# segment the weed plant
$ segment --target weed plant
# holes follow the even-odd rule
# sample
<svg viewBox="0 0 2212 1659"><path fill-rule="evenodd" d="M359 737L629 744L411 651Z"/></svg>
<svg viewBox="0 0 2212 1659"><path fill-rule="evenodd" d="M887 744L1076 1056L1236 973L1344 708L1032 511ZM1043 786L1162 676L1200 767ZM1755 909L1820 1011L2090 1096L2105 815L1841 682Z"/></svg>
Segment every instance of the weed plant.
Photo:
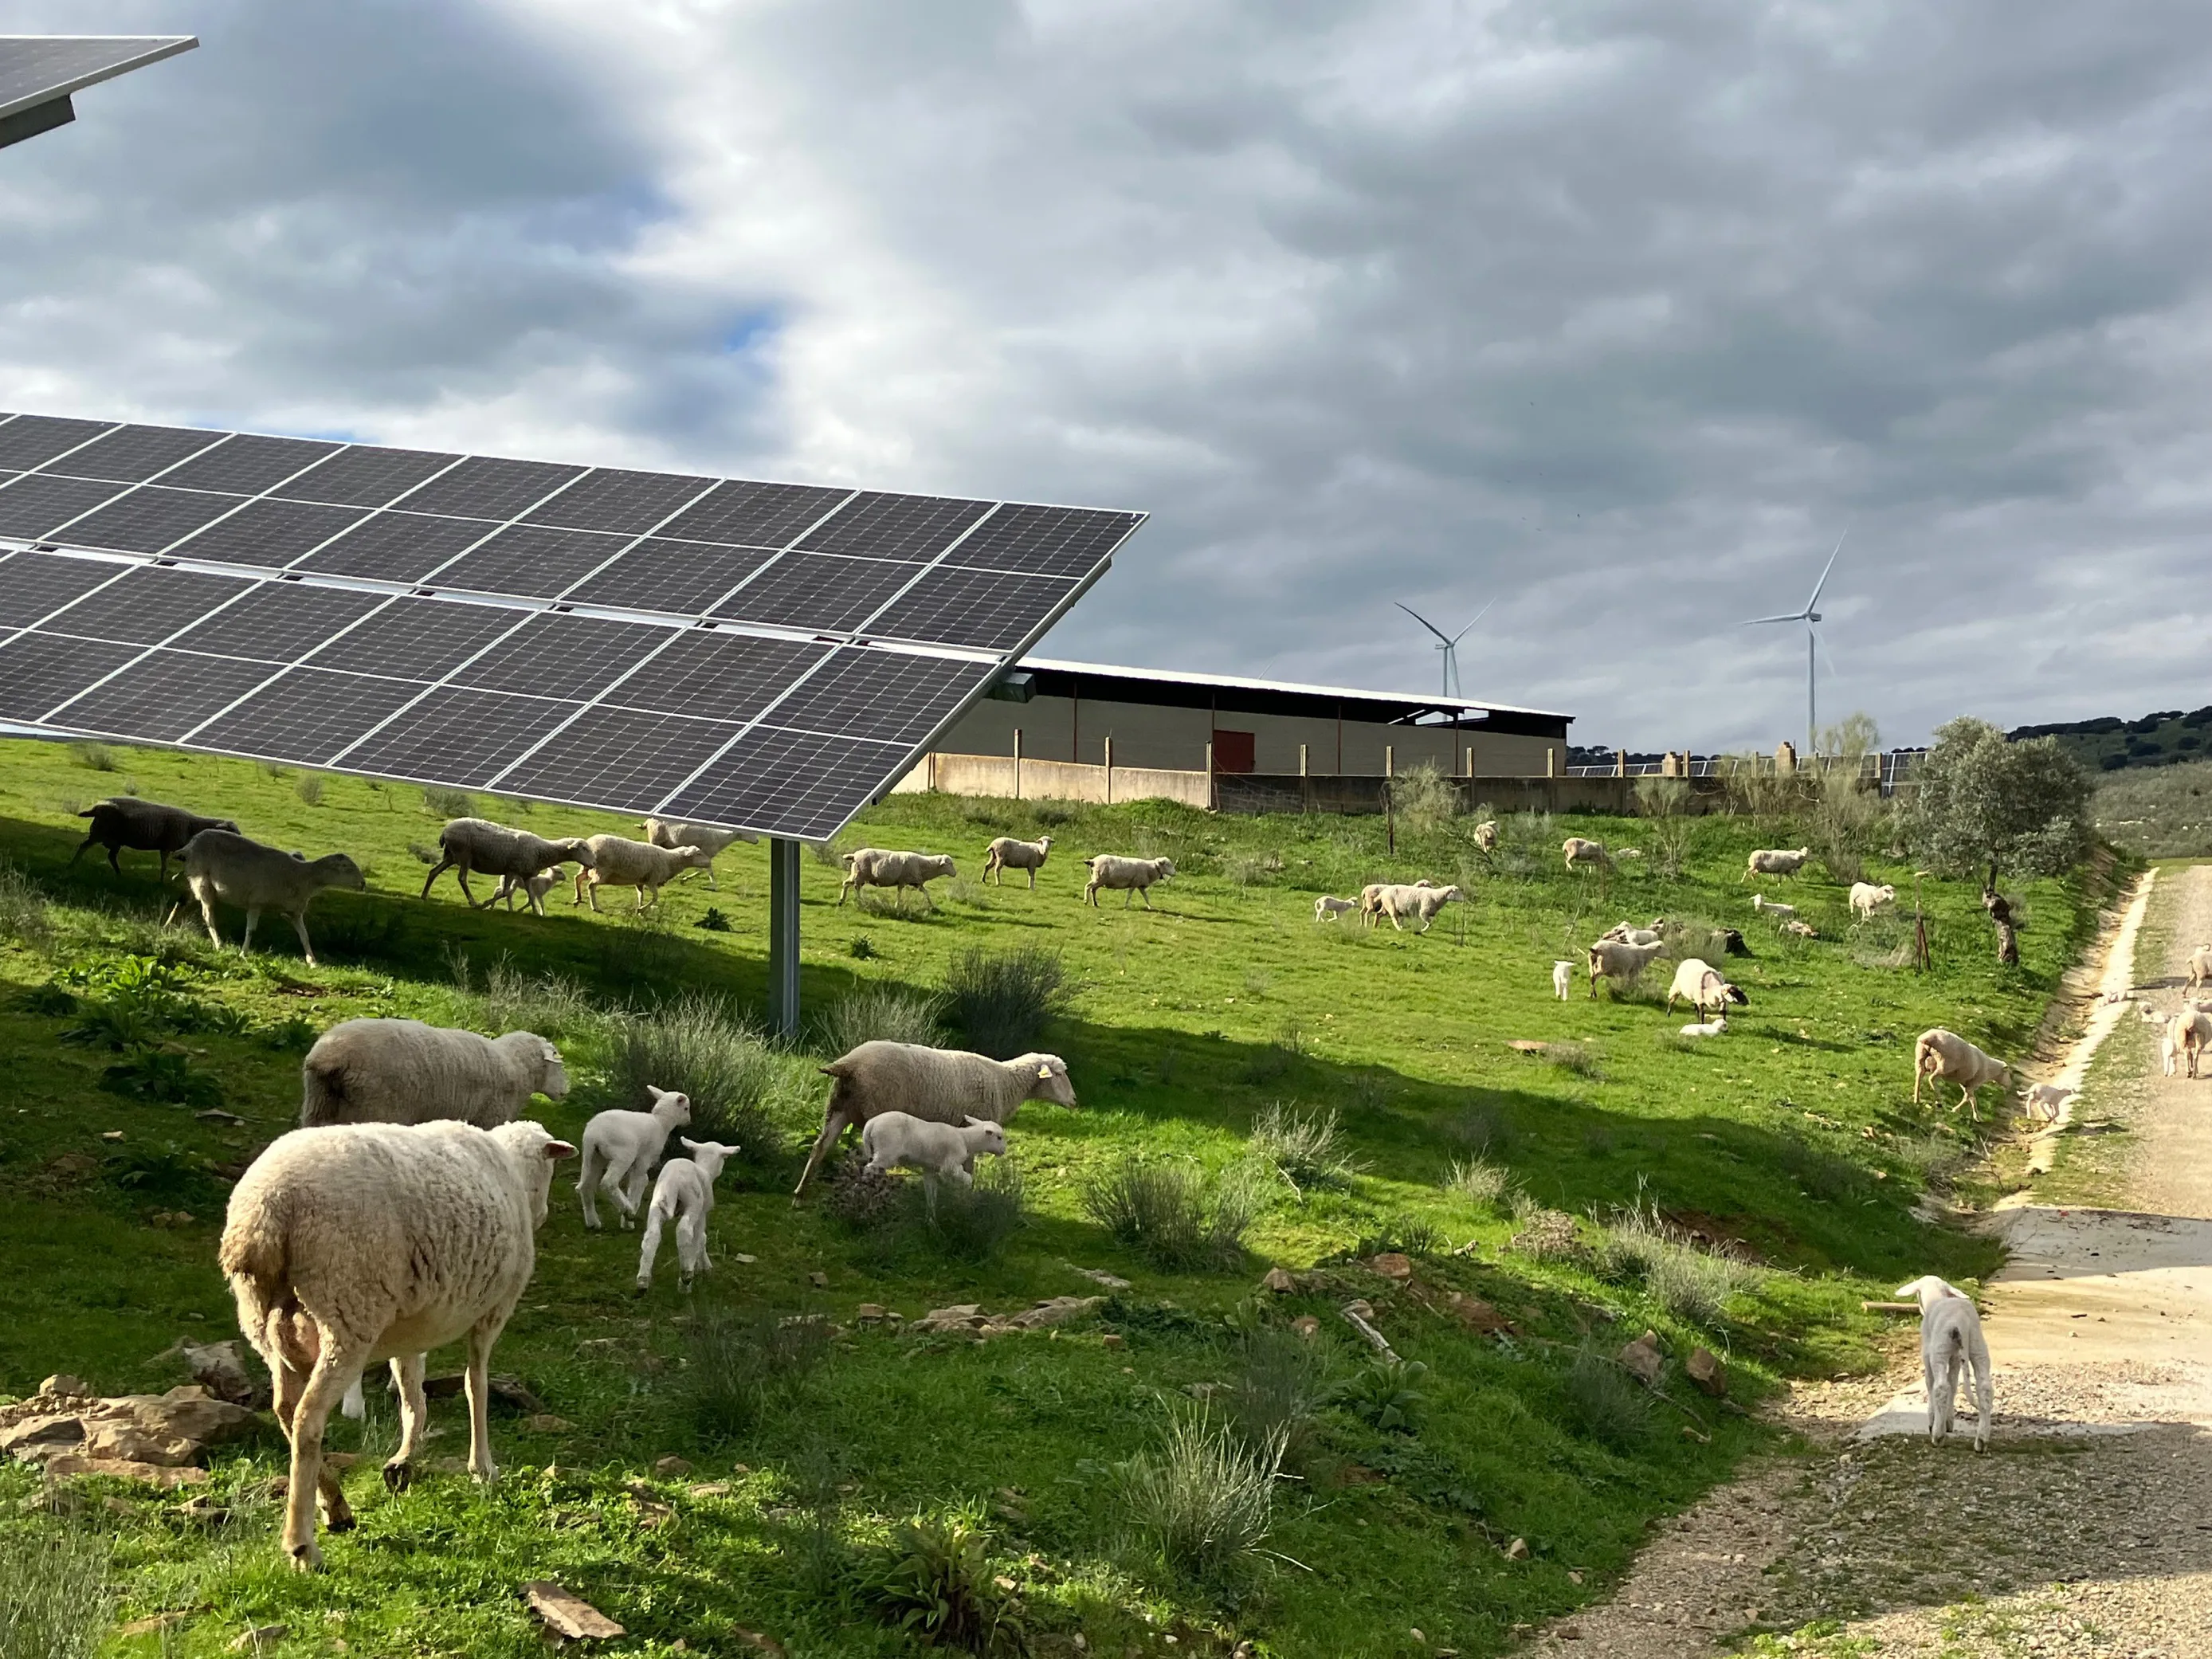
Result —
<svg viewBox="0 0 2212 1659"><path fill-rule="evenodd" d="M1294 1103L1276 1102L1263 1109L1255 1120L1248 1146L1254 1157L1273 1169L1301 1194L1321 1188L1348 1188L1363 1166L1350 1155L1340 1131L1338 1113L1334 1109L1300 1112Z"/></svg>
<svg viewBox="0 0 2212 1659"><path fill-rule="evenodd" d="M1010 1622L989 1562L989 1536L981 1506L971 1502L934 1511L923 1510L894 1527L887 1541L870 1554L861 1571L862 1594L894 1627L924 1642L981 1654L1022 1647Z"/></svg>
<svg viewBox="0 0 2212 1659"><path fill-rule="evenodd" d="M981 1158L971 1186L945 1181L930 1182L919 1179L900 1182L900 1203L893 1213L903 1235L922 1243L938 1255L957 1261L979 1262L996 1258L1010 1238L1028 1223L1024 1184L1019 1167L1009 1158Z"/></svg>
<svg viewBox="0 0 2212 1659"><path fill-rule="evenodd" d="M1066 993L1066 974L1060 954L1035 946L994 951L975 946L954 956L947 969L946 985L951 1012L974 1050L1003 1060L1034 1050Z"/></svg>
<svg viewBox="0 0 2212 1659"><path fill-rule="evenodd" d="M52 949L56 932L51 907L44 891L31 878L13 864L0 860L0 939L8 939L42 954Z"/></svg>
<svg viewBox="0 0 2212 1659"><path fill-rule="evenodd" d="M1162 1271L1231 1267L1242 1258L1243 1237L1261 1211L1261 1173L1243 1164L1210 1177L1192 1163L1152 1158L1132 1149L1085 1183L1082 1195L1084 1211L1117 1242L1133 1249Z"/></svg>
<svg viewBox="0 0 2212 1659"><path fill-rule="evenodd" d="M319 774L308 773L301 775L295 783L294 793L304 804L310 806L319 805L324 799L325 786L325 780Z"/></svg>
<svg viewBox="0 0 2212 1659"><path fill-rule="evenodd" d="M1392 779L1389 788L1393 808L1400 822L1414 835L1431 834L1449 823L1457 814L1462 799L1456 782L1444 776L1434 763L1423 761Z"/></svg>
<svg viewBox="0 0 2212 1659"><path fill-rule="evenodd" d="M1261 1552L1272 1533L1273 1486L1283 1461L1284 1445L1279 1435L1255 1449L1204 1412L1172 1416L1155 1447L1135 1455L1115 1469L1115 1491L1129 1527L1152 1563L1171 1575L1218 1590L1233 1590L1249 1582L1265 1564Z"/></svg>
<svg viewBox="0 0 2212 1659"><path fill-rule="evenodd" d="M1496 1206L1504 1200L1511 1184L1509 1170L1477 1155L1452 1161L1441 1184L1443 1190L1454 1196L1484 1206Z"/></svg>
<svg viewBox="0 0 2212 1659"><path fill-rule="evenodd" d="M1600 1224L1590 1257L1597 1275L1617 1282L1640 1284L1651 1298L1680 1320L1707 1328L1721 1324L1732 1297L1754 1288L1763 1275L1753 1266L1727 1255L1698 1249L1685 1234L1640 1200Z"/></svg>
<svg viewBox="0 0 2212 1659"><path fill-rule="evenodd" d="M880 985L860 988L836 1000L818 1017L816 1024L816 1044L821 1054L840 1057L866 1042L880 1040L935 1047L942 1041L941 1020L945 999L894 986Z"/></svg>
<svg viewBox="0 0 2212 1659"><path fill-rule="evenodd" d="M111 1548L106 1540L93 1533L43 1526L28 1531L14 1528L0 1552L0 1656L7 1659L91 1659L101 1649L116 1599L108 1584Z"/></svg>
<svg viewBox="0 0 2212 1659"><path fill-rule="evenodd" d="M770 1410L795 1398L827 1356L835 1334L828 1320L814 1316L784 1316L764 1306L734 1307L722 1302L702 1302L696 1306L687 1331L688 1360L684 1380L693 1414L702 1433L712 1438L733 1438L749 1433Z"/></svg>
<svg viewBox="0 0 2212 1659"><path fill-rule="evenodd" d="M476 816L477 805L471 795L465 791L448 787L430 787L422 789L423 809L434 817L445 820Z"/></svg>
<svg viewBox="0 0 2212 1659"><path fill-rule="evenodd" d="M1318 1442L1322 1411L1330 1400L1330 1350L1320 1341L1281 1328L1261 1325L1240 1334L1236 1369L1226 1388L1215 1395L1226 1429L1251 1456L1262 1457L1279 1448L1279 1461L1292 1470L1303 1468Z"/></svg>
<svg viewBox="0 0 2212 1659"><path fill-rule="evenodd" d="M1428 1398L1421 1386L1430 1369L1421 1361L1377 1356L1333 1388L1328 1399L1360 1421L1380 1432L1411 1435L1419 1433Z"/></svg>
<svg viewBox="0 0 2212 1659"><path fill-rule="evenodd" d="M1358 1238L1352 1253L1362 1259L1389 1253L1418 1255L1437 1255L1447 1245L1442 1231L1431 1222L1424 1218L1401 1213L1387 1217Z"/></svg>
<svg viewBox="0 0 2212 1659"><path fill-rule="evenodd" d="M1563 1378L1562 1398L1570 1422L1580 1431L1619 1454L1629 1454L1652 1440L1656 1425L1654 1407L1647 1391L1617 1364L1594 1347L1585 1346L1577 1352Z"/></svg>
<svg viewBox="0 0 2212 1659"><path fill-rule="evenodd" d="M483 1000L486 1024L500 1031L526 1030L548 1036L587 1034L603 1026L609 1018L599 1000L577 980L551 971L532 973L515 966L503 953L486 973Z"/></svg>
<svg viewBox="0 0 2212 1659"><path fill-rule="evenodd" d="M73 764L100 773L116 770L118 763L113 751L106 745L96 742L81 741L70 744L69 750Z"/></svg>

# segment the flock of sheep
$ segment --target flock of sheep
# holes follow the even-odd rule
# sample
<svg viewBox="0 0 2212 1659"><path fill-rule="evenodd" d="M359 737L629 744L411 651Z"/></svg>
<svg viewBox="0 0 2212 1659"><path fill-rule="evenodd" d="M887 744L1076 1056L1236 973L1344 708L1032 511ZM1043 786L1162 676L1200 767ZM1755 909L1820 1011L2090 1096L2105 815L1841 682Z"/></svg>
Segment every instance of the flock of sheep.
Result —
<svg viewBox="0 0 2212 1659"><path fill-rule="evenodd" d="M837 903L870 886L890 888L900 895L911 886L934 908L927 883L957 877L957 870L951 855L864 848L842 856L845 874ZM1170 860L1101 854L1083 861L1088 873L1082 897L1096 908L1100 890L1123 890L1126 908L1139 896L1150 908L1149 889L1176 873ZM1037 872L1046 865L1053 846L1053 837L1047 834L1033 842L1006 836L995 838L986 846L983 879L987 884L994 872L1002 886L1008 869L1028 872L1030 889L1036 890Z"/></svg>

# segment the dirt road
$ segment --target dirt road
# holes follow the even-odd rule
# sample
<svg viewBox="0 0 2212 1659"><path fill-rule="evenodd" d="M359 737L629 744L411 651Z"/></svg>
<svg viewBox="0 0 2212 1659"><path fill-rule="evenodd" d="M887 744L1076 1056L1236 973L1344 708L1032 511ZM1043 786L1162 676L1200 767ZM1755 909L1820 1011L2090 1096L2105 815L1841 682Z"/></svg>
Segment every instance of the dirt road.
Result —
<svg viewBox="0 0 2212 1659"><path fill-rule="evenodd" d="M2083 1113L2123 1123L2136 1137L2128 1210L2059 1209L2027 1201L1996 1216L2013 1255L1984 1297L1986 1327L1997 1370L1992 1448L1978 1457L1964 1441L1933 1449L1914 1433L1925 1423L1916 1368L1887 1380L1804 1390L1787 1409L1816 1451L1757 1470L1672 1523L1610 1601L1538 1633L1529 1650L1624 1659L1681 1659L1741 1651L1763 1631L1770 1652L1955 1659L2081 1653L2139 1659L2212 1659L2212 1082L2163 1078L2129 1010L2104 1022L2129 1064L2116 1075L2109 1062L2082 1103ZM2212 865L2161 872L2132 966L2137 997L2171 1012L2190 947L2212 939Z"/></svg>

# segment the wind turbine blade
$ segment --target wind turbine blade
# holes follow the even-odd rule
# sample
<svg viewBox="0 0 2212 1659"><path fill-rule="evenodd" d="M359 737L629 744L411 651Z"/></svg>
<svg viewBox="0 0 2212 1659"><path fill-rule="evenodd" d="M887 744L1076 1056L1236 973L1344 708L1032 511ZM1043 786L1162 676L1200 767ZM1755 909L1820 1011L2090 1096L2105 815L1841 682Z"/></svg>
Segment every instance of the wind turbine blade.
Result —
<svg viewBox="0 0 2212 1659"><path fill-rule="evenodd" d="M1849 525L1840 536L1804 610L1808 613L1817 608L1823 590L1840 552L1840 549L1848 535Z"/></svg>
<svg viewBox="0 0 2212 1659"><path fill-rule="evenodd" d="M1402 611L1412 617L1441 641L1448 645L1453 642L1449 637L1419 613L1400 602L1393 602Z"/></svg>
<svg viewBox="0 0 2212 1659"><path fill-rule="evenodd" d="M1744 626L1804 621L1808 619L1805 612L1800 612L1744 620L1737 625Z"/></svg>
<svg viewBox="0 0 2212 1659"><path fill-rule="evenodd" d="M1480 622L1495 603L1494 596L1461 631L1452 638L1455 644L1469 632Z"/></svg>

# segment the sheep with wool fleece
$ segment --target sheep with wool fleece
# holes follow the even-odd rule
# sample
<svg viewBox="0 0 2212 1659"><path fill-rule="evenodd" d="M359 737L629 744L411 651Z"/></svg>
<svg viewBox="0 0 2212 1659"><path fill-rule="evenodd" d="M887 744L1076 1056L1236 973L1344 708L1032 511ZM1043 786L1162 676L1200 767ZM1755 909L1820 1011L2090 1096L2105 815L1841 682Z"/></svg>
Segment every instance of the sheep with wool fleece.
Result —
<svg viewBox="0 0 2212 1659"><path fill-rule="evenodd" d="M1010 836L998 836L987 844L983 878L988 884L994 871L999 874L999 884L1003 885L1005 870L1011 867L1028 871L1030 889L1035 890L1037 872L1047 861L1054 839L1047 834L1032 843Z"/></svg>
<svg viewBox="0 0 2212 1659"><path fill-rule="evenodd" d="M1569 836L1561 846L1566 868L1571 872L1586 866L1611 866L1613 860L1601 842L1577 836Z"/></svg>
<svg viewBox="0 0 2212 1659"><path fill-rule="evenodd" d="M2023 1095L2022 1104L2028 1116L2034 1119L2056 1121L2069 1100L2078 1093L2078 1089L2042 1082L2032 1085Z"/></svg>
<svg viewBox="0 0 2212 1659"><path fill-rule="evenodd" d="M1486 854L1494 853L1498 844L1499 827L1496 820L1488 820L1475 826L1472 833L1474 841L1478 848Z"/></svg>
<svg viewBox="0 0 2212 1659"><path fill-rule="evenodd" d="M1849 904L1852 911L1862 918L1870 917L1875 909L1896 900L1896 889L1892 884L1875 884L1857 880L1852 884L1849 895Z"/></svg>
<svg viewBox="0 0 2212 1659"><path fill-rule="evenodd" d="M682 872L711 867L712 854L693 845L668 848L603 833L586 839L592 860L574 878L574 903L582 904L588 890L591 908L598 913L597 890L603 884L635 887L637 893L636 913L641 914L650 903L658 904L660 887Z"/></svg>
<svg viewBox="0 0 2212 1659"><path fill-rule="evenodd" d="M473 908L489 908L496 894L478 903L467 880L471 873L524 879L555 865L573 860L590 868L594 858L583 838L548 840L532 833L480 818L465 817L447 821L440 832L441 860L427 873L421 896L427 900L437 876L448 868L454 869L465 901Z"/></svg>
<svg viewBox="0 0 2212 1659"><path fill-rule="evenodd" d="M1978 1121L1972 1097L1980 1087L1991 1083L2004 1088L2009 1082L2010 1067L1963 1037L1943 1028L1932 1028L1920 1034L1915 1043L1914 1104L1918 1104L1923 1080L1951 1081L1961 1089L1960 1102Z"/></svg>
<svg viewBox="0 0 2212 1659"><path fill-rule="evenodd" d="M1133 896L1142 896L1150 909L1148 887L1176 875L1172 861L1166 858L1145 859L1122 855L1102 854L1083 860L1090 873L1084 891L1084 899L1094 908L1097 907L1097 893L1103 889L1125 890L1125 908L1128 908Z"/></svg>
<svg viewBox="0 0 2212 1659"><path fill-rule="evenodd" d="M1976 1451L1985 1451L1993 1413L1992 1366L1978 1310L1972 1298L1937 1276L1927 1275L1897 1288L1895 1296L1918 1300L1922 1309L1921 1340L1929 1443L1936 1443L1952 1432L1955 1419L1956 1393L1960 1370L1971 1367L1978 1416L1974 1441Z"/></svg>
<svg viewBox="0 0 2212 1659"><path fill-rule="evenodd" d="M1670 1013L1677 997L1687 1000L1702 1018L1723 1011L1729 1004L1748 1006L1747 994L1701 958L1689 957L1678 963L1669 988L1665 1012Z"/></svg>
<svg viewBox="0 0 2212 1659"><path fill-rule="evenodd" d="M841 908L848 896L868 886L889 886L902 896L908 886L918 890L933 909L935 906L927 884L931 880L957 876L953 859L948 855L864 848L842 856L841 861L846 872L838 902Z"/></svg>
<svg viewBox="0 0 2212 1659"><path fill-rule="evenodd" d="M703 866L710 890L720 890L712 860L737 841L756 845L760 838L752 832L701 823L649 817L641 821L647 843L663 848L696 847L708 854L708 862ZM679 883L689 878L691 871L687 869L676 878Z"/></svg>
<svg viewBox="0 0 2212 1659"><path fill-rule="evenodd" d="M254 842L234 831L208 829L195 836L183 850L182 861L186 895L198 903L210 939L219 950L222 943L214 916L217 901L243 910L246 917L240 945L241 956L249 953L252 933L264 909L275 909L292 921L308 965L318 966L304 921L307 908L319 892L331 887L362 892L367 884L358 865L348 855L337 852L313 860ZM173 922L186 901L180 896L167 918Z"/></svg>
<svg viewBox="0 0 2212 1659"><path fill-rule="evenodd" d="M1079 1105L1065 1060L1054 1054L1030 1053L1003 1062L979 1054L878 1039L860 1045L820 1070L835 1079L825 1108L825 1123L811 1150L793 1196L799 1194L847 1126L865 1124L884 1112L898 1111L939 1123L957 1124L974 1120L1010 1123L1022 1103L1035 1098L1074 1109Z"/></svg>
<svg viewBox="0 0 2212 1659"><path fill-rule="evenodd" d="M2187 967L2187 990L2192 994L2202 985L2212 979L2212 945L2201 945L2191 951Z"/></svg>
<svg viewBox="0 0 2212 1659"><path fill-rule="evenodd" d="M586 1226L594 1231L601 1228L595 1200L603 1185L618 1210L618 1225L626 1231L634 1223L668 1135L690 1121L690 1102L685 1094L647 1085L654 1103L648 1111L611 1109L599 1112L586 1124L577 1188Z"/></svg>
<svg viewBox="0 0 2212 1659"><path fill-rule="evenodd" d="M387 1358L400 1395L402 1439L383 1473L394 1491L408 1486L428 1417L422 1388L428 1350L466 1337L471 1471L481 1482L497 1478L488 1437L489 1357L535 1271L535 1232L545 1219L552 1164L575 1153L535 1121L512 1122L492 1131L446 1120L421 1125L366 1124L295 1129L270 1145L232 1190L218 1253L245 1334L275 1379L275 1413L291 1445L283 1546L296 1567L313 1571L323 1564L313 1533L319 1493L334 1531L354 1524L342 1491L320 1449L330 1410L371 1363Z"/></svg>
<svg viewBox="0 0 2212 1659"><path fill-rule="evenodd" d="M1789 936L1808 939L1816 939L1820 936L1817 929L1808 923L1793 917L1783 921L1780 924L1781 932Z"/></svg>
<svg viewBox="0 0 2212 1659"><path fill-rule="evenodd" d="M1648 927L1638 927L1626 921L1620 921L1600 936L1601 939L1646 945L1662 939L1665 917L1656 918Z"/></svg>
<svg viewBox="0 0 2212 1659"><path fill-rule="evenodd" d="M1810 858L1812 849L1808 847L1797 849L1756 849L1748 854L1744 880L1760 875L1795 876L1800 873L1804 865Z"/></svg>
<svg viewBox="0 0 2212 1659"><path fill-rule="evenodd" d="M896 1111L879 1114L867 1121L862 1130L862 1144L870 1173L884 1173L896 1166L921 1170L927 1182L946 1178L963 1186L971 1185L977 1155L1003 1156L1006 1150L1005 1129L999 1122L970 1117L959 1125L946 1124Z"/></svg>
<svg viewBox="0 0 2212 1659"><path fill-rule="evenodd" d="M1779 918L1788 918L1796 915L1796 908L1790 904L1765 899L1762 893L1754 892L1751 902L1755 912L1771 915Z"/></svg>
<svg viewBox="0 0 2212 1659"><path fill-rule="evenodd" d="M238 834L235 820L200 816L180 807L126 796L106 799L82 810L76 816L92 820L86 836L71 857L71 868L85 851L95 845L105 847L112 869L120 875L118 852L125 849L156 851L160 856L159 880L167 882L170 859L204 830L221 830Z"/></svg>
<svg viewBox="0 0 2212 1659"><path fill-rule="evenodd" d="M690 1154L689 1159L672 1158L662 1164L647 1208L635 1285L640 1291L648 1289L664 1225L673 1222L679 1263L678 1291L688 1291L696 1276L712 1268L706 1244L707 1219L714 1206L714 1184L726 1160L742 1150L738 1145L678 1138Z"/></svg>
<svg viewBox="0 0 2212 1659"><path fill-rule="evenodd" d="M513 1031L496 1038L405 1018L356 1018L335 1024L317 1040L302 1061L301 1127L355 1122L416 1123L449 1117L489 1129L522 1116L534 1094L557 1101L568 1094L569 1080L558 1051L550 1041L531 1031Z"/></svg>
<svg viewBox="0 0 2212 1659"><path fill-rule="evenodd" d="M1456 885L1440 886L1385 884L1378 893L1376 910L1369 918L1371 926L1375 916L1388 916L1395 931L1401 931L1401 920L1409 917L1417 918L1420 924L1416 933L1426 933L1443 904L1463 900L1464 895Z"/></svg>
<svg viewBox="0 0 2212 1659"><path fill-rule="evenodd" d="M2185 1075L2192 1080L2198 1077L2199 1057L2212 1042L2212 1016L2192 1006L2185 1006L2171 1018L2168 1033L2175 1055L2185 1068Z"/></svg>
<svg viewBox="0 0 2212 1659"><path fill-rule="evenodd" d="M1600 980L1611 980L1620 985L1632 984L1663 951L1663 945L1634 945L1616 941L1599 940L1588 948L1588 967L1591 998L1595 998Z"/></svg>

